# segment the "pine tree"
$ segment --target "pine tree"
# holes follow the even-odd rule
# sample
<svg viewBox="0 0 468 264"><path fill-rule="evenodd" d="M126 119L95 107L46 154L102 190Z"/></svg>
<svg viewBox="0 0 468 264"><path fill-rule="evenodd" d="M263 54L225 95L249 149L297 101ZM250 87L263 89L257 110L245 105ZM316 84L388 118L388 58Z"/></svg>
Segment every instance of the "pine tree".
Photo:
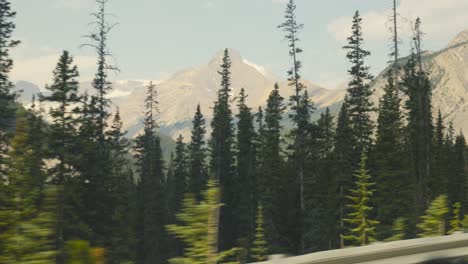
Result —
<svg viewBox="0 0 468 264"><path fill-rule="evenodd" d="M369 100L373 92L369 84L373 77L369 72L369 67L365 65L365 58L370 55L369 51L363 49L362 18L357 10L353 18L352 34L348 39L349 44L342 48L348 51L347 56L352 66L348 72L351 76L351 80L348 85L347 92L347 97L348 113L351 123L353 134L353 140L355 141L354 152L355 157L359 156L363 151L367 152L371 146L374 125L371 119L370 115L374 110L373 103Z"/></svg>
<svg viewBox="0 0 468 264"><path fill-rule="evenodd" d="M343 236L343 239L349 243L349 245L366 245L374 241L375 241L375 228L380 223L372 218L372 213L373 209L371 200L375 191L374 189L375 183L371 182L371 177L368 173L367 166L367 158L366 154L362 154L361 158L360 167L356 172L355 176L356 178L355 188L351 190L351 194L348 198L350 202L348 206L350 210L345 221L349 226L348 234Z"/></svg>
<svg viewBox="0 0 468 264"><path fill-rule="evenodd" d="M188 147L189 157L189 166L188 191L196 196L197 200L201 200L201 196L203 189L206 184L207 180L207 176L206 159L207 156L205 142L205 137L206 131L205 124L205 120L201 111L200 106L198 103L197 108L195 115L193 119L193 126L191 136L191 141Z"/></svg>
<svg viewBox="0 0 468 264"><path fill-rule="evenodd" d="M345 205L346 203L346 197L349 193L349 189L352 185L352 166L353 158L352 153L353 149L352 134L352 130L350 125L350 121L348 113L347 100L345 99L338 115L336 133L334 141L334 151L333 155L335 160L334 177L332 181L332 188L336 195L332 194L330 198L335 201L331 201L336 205L331 208L335 210L336 220L336 227L337 233L335 237L340 238L339 245L342 249L344 246L344 240L342 239L345 231L345 224L344 219L346 215L347 209Z"/></svg>
<svg viewBox="0 0 468 264"><path fill-rule="evenodd" d="M419 235L420 237L441 236L446 235L446 223L449 212L448 204L448 200L446 195L441 195L434 200L426 211L426 214L421 217L422 222L417 226L421 231Z"/></svg>
<svg viewBox="0 0 468 264"><path fill-rule="evenodd" d="M164 227L166 217L165 212L164 187L164 180L163 169L164 165L160 143L160 139L158 135L155 117L158 108L157 93L154 85L150 82L145 103L145 109L144 131L142 135L138 136L135 149L139 176L140 176L138 190L139 225L137 235L138 242L137 255L137 263L146 264L153 264L164 263L165 259L167 239Z"/></svg>
<svg viewBox="0 0 468 264"><path fill-rule="evenodd" d="M265 239L264 223L263 216L263 209L261 205L259 205L257 209L256 224L255 234L255 238L250 249L250 260L253 262L259 262L266 261L267 259L268 250L267 243Z"/></svg>
<svg viewBox="0 0 468 264"><path fill-rule="evenodd" d="M231 74L230 70L231 66L231 60L227 48L224 52L223 61L221 65L221 71L217 72L221 75L221 86L218 92L218 97L214 107L213 119L211 123L212 131L210 144L211 150L211 171L215 178L219 182L221 193L221 201L224 206L220 209L219 230L219 245L221 250L231 248L235 246L237 237L236 233L237 229L236 224L237 222L236 215L234 215L234 198L236 194L234 178L234 155L232 150L234 138L233 118L230 103L231 83L230 79Z"/></svg>
<svg viewBox="0 0 468 264"><path fill-rule="evenodd" d="M227 251L218 252L217 237L218 224L216 216L221 206L220 201L220 190L217 186L215 181L211 180L203 194L203 201L197 202L194 196L190 194L185 197L181 211L177 215L177 219L180 224L174 225L166 225L168 232L182 240L186 246L184 250L184 256L169 259L169 263L176 264L181 264L185 263L194 264L215 264L235 254L237 249L231 249Z"/></svg>
<svg viewBox="0 0 468 264"><path fill-rule="evenodd" d="M395 82L393 73L389 72L387 76L387 84L384 89L385 94L380 100L377 131L375 148L373 154L373 164L375 167L376 183L377 183L375 196L377 219L381 224L378 229L378 238L384 238L390 236L393 222L399 217L408 217L412 208L408 201L412 200L412 190L411 186L412 182L410 178L409 171L408 157L406 152L405 137L403 127L403 115L400 109L401 102ZM397 193L390 190L398 190Z"/></svg>
<svg viewBox="0 0 468 264"><path fill-rule="evenodd" d="M237 125L237 177L236 181L238 191L236 201L236 214L238 218L238 223L237 230L239 245L248 249L253 239L255 222L256 203L255 180L255 169L256 151L254 142L255 138L254 121L254 117L246 103L247 95L242 87L238 99L238 112L237 116L238 120Z"/></svg>
<svg viewBox="0 0 468 264"><path fill-rule="evenodd" d="M53 72L53 81L52 85L47 85L46 88L50 93L50 95L41 95L39 100L52 103L57 105L50 108L49 113L52 119L52 123L50 127L50 147L54 150L52 156L58 159L58 163L47 172L53 179L53 183L58 186L57 208L56 245L58 252L58 261L63 263L64 235L64 229L65 221L64 217L65 197L65 192L68 187L65 187L73 173L72 163L74 138L76 140L76 129L77 121L75 115L79 110L77 106L81 99L78 95L78 73L77 66L73 66L73 59L67 50L63 52Z"/></svg>
<svg viewBox="0 0 468 264"><path fill-rule="evenodd" d="M415 188L415 209L414 211L416 215L421 215L424 209L429 202L428 187L428 182L431 176L432 144L433 134L431 98L432 94L430 82L422 64L422 42L421 22L418 17L415 24L413 41L414 43L414 51L404 68L404 73L402 79L402 86L408 98L406 103L407 115L407 128L409 135L408 139L410 148L412 168L412 175L414 175L416 187Z"/></svg>

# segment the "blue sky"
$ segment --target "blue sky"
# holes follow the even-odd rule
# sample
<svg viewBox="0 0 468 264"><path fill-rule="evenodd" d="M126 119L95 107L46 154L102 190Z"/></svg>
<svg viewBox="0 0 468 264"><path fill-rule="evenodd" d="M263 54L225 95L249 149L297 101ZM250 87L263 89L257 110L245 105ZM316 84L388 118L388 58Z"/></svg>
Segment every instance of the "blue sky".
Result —
<svg viewBox="0 0 468 264"><path fill-rule="evenodd" d="M226 47L237 49L245 58L270 70L281 78L285 78L285 72L289 64L287 44L283 39L283 33L275 27L282 22L285 5L284 0L110 0L109 9L116 16L110 18L119 23L111 34L109 46L121 71L114 79L164 79L179 70L208 62L217 51ZM386 64L389 43L385 22L389 14L392 0L296 0L298 20L306 25L301 33L301 46L305 51L302 56L304 78L332 89L347 80L346 71L349 66L341 49L350 31L351 16L357 8L364 16L364 31L367 48L373 53L368 62L373 73L377 74ZM12 74L12 79L32 81L42 86L51 79L51 72L62 50L67 48L75 57L84 81L91 79L95 67L93 54L89 49L78 47L86 41L82 36L89 32L90 13L95 9L94 0L13 0L12 5L17 12L15 37L23 42L14 52L15 68ZM406 52L409 45L407 38L410 21L421 15L423 21L423 28L426 33L424 45L427 49L436 50L444 47L453 36L468 28L468 0L398 0L399 9L402 18L403 46Z"/></svg>

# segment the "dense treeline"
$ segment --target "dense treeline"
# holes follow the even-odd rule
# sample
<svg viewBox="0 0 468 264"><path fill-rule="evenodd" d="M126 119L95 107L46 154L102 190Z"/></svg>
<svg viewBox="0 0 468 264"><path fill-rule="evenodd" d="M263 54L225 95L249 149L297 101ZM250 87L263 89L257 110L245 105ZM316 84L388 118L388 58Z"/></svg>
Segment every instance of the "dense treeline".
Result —
<svg viewBox="0 0 468 264"><path fill-rule="evenodd" d="M292 64L287 71L293 95L287 100L281 96L278 85L274 85L265 105L255 110L246 104L248 96L243 88L238 95L232 95L230 54L226 48L219 68L220 86L213 108L211 135L207 136L207 125L199 105L195 111L191 139L178 138L170 162L163 160L157 117L159 113L157 87L150 82L145 100L144 129L134 141L126 138L118 108L111 114L111 101L105 96L113 87L107 75L117 69L109 64L110 54L107 41L113 25L109 23L106 11L108 0L96 0L99 10L93 14L96 32L91 32L85 45L95 50L97 57L97 70L93 83L95 94L79 94L78 71L70 52L64 51L52 73L52 82L28 110L17 105L8 74L14 65L8 51L20 42L12 40L14 14L7 0L0 1L0 263L104 263L135 263L139 264L245 262L265 260L268 254L301 254L324 250L369 244L374 241L397 240L421 236L444 235L468 228L468 204L465 139L462 133L456 133L451 122L445 122L440 110L435 121L431 100L431 84L422 62L422 40L421 19L415 21L411 55L402 61L399 57L398 16L394 5L392 59L386 72L387 84L377 106L372 103L372 76L366 62L370 52L365 49L361 15L354 13L348 44L344 46L350 64L347 94L336 118L327 108L314 123L310 118L315 108L301 79L300 34L303 25L296 21L294 0L287 4L284 23L279 26L285 33ZM38 105L47 101L51 107L44 112ZM282 127L286 118L292 120L292 128Z"/></svg>

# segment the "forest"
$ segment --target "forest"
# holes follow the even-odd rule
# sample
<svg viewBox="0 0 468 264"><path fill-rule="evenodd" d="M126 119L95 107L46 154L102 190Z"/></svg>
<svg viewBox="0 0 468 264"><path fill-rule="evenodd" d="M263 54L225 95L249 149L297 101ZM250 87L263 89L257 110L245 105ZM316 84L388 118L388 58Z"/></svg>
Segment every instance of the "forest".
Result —
<svg viewBox="0 0 468 264"><path fill-rule="evenodd" d="M219 88L216 101L212 104L213 118L208 124L199 107L194 109L191 136L188 140L180 136L169 161L163 159L158 121L158 86L152 83L147 88L143 131L135 138L126 137L119 111L107 96L113 86L108 74L119 70L110 63L111 47L108 38L114 28L108 21L108 0L95 0L96 10L92 15L91 28L83 46L94 51L96 56L96 72L92 83L95 94L79 94L79 72L72 55L65 50L51 73L51 82L29 107L20 106L9 75L14 65L9 52L21 43L14 38L16 12L8 0L0 0L0 263L68 263L185 264L246 263L263 261L273 254L298 255L327 250L367 245L377 241L394 241L419 237L440 236L468 230L467 148L464 135L443 119L443 113L432 107L431 83L422 61L423 25L420 19L414 21L410 55L401 56L398 32L398 18L395 1L392 19L392 38L384 94L376 106L370 99L374 91L370 85L373 79L365 60L371 53L365 49L363 19L357 10L349 24L348 44L343 47L349 64L347 93L337 117L328 108L316 122L310 119L315 107L301 78L302 69L300 36L304 25L296 20L295 0L289 0L283 17L278 18L278 42L283 38L288 42L284 52L289 54L291 64L285 66L293 96L283 99L276 84L264 106L247 106L245 90L233 96L231 88L231 62L228 48L219 64ZM52 107L42 110L41 102L51 103ZM283 126L286 119L291 121L291 127Z"/></svg>

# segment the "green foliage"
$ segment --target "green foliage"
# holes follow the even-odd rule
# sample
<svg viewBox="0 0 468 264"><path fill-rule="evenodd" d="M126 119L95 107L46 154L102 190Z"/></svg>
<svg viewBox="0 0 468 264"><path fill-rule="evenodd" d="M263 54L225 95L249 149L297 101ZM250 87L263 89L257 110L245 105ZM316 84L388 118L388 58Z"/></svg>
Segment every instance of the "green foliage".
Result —
<svg viewBox="0 0 468 264"><path fill-rule="evenodd" d="M250 260L254 262L260 262L265 261L267 260L268 252L268 248L267 243L265 237L264 223L263 216L263 209L261 205L259 205L257 210L256 225L255 234L255 238L250 249Z"/></svg>
<svg viewBox="0 0 468 264"><path fill-rule="evenodd" d="M392 229L392 236L385 240L390 242L393 241L397 241L405 239L406 235L406 220L407 219L399 217L401 218L398 218L394 221Z"/></svg>
<svg viewBox="0 0 468 264"><path fill-rule="evenodd" d="M173 264L213 264L218 263L231 256L235 255L238 250L234 248L223 252L217 252L218 244L217 245L218 216L220 205L220 189L216 186L216 182L212 180L208 182L207 190L203 194L203 200L198 203L192 194L188 194L184 199L181 212L177 214L177 219L180 224L174 225L166 225L168 232L181 239L187 247L184 250L184 256L173 258L168 261Z"/></svg>
<svg viewBox="0 0 468 264"><path fill-rule="evenodd" d="M421 217L422 222L417 226L421 231L418 236L422 237L441 236L446 235L446 226L447 218L449 214L448 199L446 195L441 195L434 200L426 211L426 214Z"/></svg>
<svg viewBox="0 0 468 264"><path fill-rule="evenodd" d="M449 230L448 234L452 234L463 230L463 221L461 211L461 204L457 202L453 206L452 219L451 219L449 224L451 229Z"/></svg>
<svg viewBox="0 0 468 264"><path fill-rule="evenodd" d="M367 156L363 153L361 157L360 168L357 170L355 175L356 179L355 188L351 190L351 194L348 198L350 202L347 206L349 207L350 211L344 221L349 224L348 234L343 236L348 245L366 245L374 241L375 241L375 232L376 226L380 223L377 221L372 219L372 215L373 207L371 206L375 183L371 182L371 177L368 173L366 162L367 162Z"/></svg>

